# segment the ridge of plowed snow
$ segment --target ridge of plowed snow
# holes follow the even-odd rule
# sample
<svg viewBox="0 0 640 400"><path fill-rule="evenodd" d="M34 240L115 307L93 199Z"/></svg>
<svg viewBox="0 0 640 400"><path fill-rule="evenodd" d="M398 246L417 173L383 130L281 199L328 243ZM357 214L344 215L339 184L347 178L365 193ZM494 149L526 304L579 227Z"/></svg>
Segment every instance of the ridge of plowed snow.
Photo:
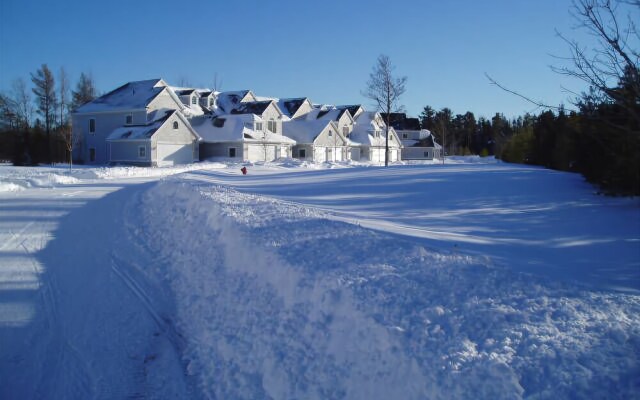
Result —
<svg viewBox="0 0 640 400"><path fill-rule="evenodd" d="M488 259L426 248L407 239L334 220L316 209L263 196L244 194L221 185L181 181L169 178L145 192L139 209L145 225L133 233L158 255L158 262L148 267L147 275L164 282L176 304L176 328L186 340L183 356L206 398L350 398L354 399L423 398L442 399L457 398L607 398L611 396L631 397L640 390L638 356L640 352L639 296L593 291L495 267Z"/></svg>

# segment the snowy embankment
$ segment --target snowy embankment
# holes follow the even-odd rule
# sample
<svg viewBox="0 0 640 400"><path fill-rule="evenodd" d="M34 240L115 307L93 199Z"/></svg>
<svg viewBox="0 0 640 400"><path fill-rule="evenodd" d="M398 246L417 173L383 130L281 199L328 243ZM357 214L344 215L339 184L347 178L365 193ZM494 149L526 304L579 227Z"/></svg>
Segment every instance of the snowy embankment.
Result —
<svg viewBox="0 0 640 400"><path fill-rule="evenodd" d="M579 176L529 167L491 163L477 158L448 160L446 165L397 165L387 168L349 164L308 165L290 160L274 164L249 165L249 175L241 175L238 164L204 163L186 167L156 168L79 168L68 175L63 168L0 168L0 180L28 189L0 194L0 376L12 376L0 389L1 398L197 398L502 399L637 398L640 391L640 210L638 200L597 197ZM62 184L54 174L75 179Z"/></svg>
<svg viewBox="0 0 640 400"><path fill-rule="evenodd" d="M496 266L484 257L444 252L387 234L332 220L330 216L311 208L267 197L241 193L216 184L170 179L156 185L145 194L140 207L146 227L132 232L163 261L148 268L147 275L165 282L175 301L177 330L187 339L183 355L205 398L345 398L356 399L423 398L442 399L461 398L506 399L523 398L631 398L639 393L640 300L638 296L596 291L518 273Z"/></svg>

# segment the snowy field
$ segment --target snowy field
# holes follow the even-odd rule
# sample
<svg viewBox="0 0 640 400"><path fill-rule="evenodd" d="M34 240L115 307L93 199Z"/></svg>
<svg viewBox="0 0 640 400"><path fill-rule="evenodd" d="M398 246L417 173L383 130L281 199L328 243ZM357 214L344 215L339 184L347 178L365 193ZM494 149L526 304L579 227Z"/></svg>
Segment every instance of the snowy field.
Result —
<svg viewBox="0 0 640 400"><path fill-rule="evenodd" d="M177 168L20 168L0 164L0 394L1 399L73 398L84 399L184 398L189 399L330 399L640 399L640 200L599 196L580 176L477 158L458 158L442 164L411 163L387 168L352 164L314 165L291 161L265 165L249 165L246 177L238 164L206 163Z"/></svg>

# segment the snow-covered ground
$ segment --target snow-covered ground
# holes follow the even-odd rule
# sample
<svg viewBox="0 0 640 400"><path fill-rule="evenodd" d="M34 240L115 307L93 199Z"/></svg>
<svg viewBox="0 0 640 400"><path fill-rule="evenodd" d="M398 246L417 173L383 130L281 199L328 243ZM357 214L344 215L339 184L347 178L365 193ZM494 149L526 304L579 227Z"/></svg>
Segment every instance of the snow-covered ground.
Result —
<svg viewBox="0 0 640 400"><path fill-rule="evenodd" d="M351 164L316 165L294 162L249 166L245 177L235 164L206 163L180 168L37 168L0 167L0 377L0 398L234 398L471 399L640 398L640 200L600 197L579 176L476 158L459 158L445 163L413 163L386 168Z"/></svg>

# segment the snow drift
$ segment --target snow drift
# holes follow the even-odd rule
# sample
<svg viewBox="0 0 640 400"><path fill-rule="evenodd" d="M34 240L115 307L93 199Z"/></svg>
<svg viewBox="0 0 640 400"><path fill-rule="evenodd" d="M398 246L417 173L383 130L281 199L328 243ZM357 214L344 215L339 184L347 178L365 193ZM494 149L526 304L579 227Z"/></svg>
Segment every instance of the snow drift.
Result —
<svg viewBox="0 0 640 400"><path fill-rule="evenodd" d="M591 292L494 267L486 258L434 251L398 237L331 220L314 209L259 196L240 193L225 187L168 180L149 190L144 197L145 240L162 261L148 272L166 282L176 302L178 330L187 338L185 358L205 397L226 398L344 398L356 399L421 398L606 398L614 387L629 395L640 388L637 380L640 327L635 323L640 307L638 297Z"/></svg>

